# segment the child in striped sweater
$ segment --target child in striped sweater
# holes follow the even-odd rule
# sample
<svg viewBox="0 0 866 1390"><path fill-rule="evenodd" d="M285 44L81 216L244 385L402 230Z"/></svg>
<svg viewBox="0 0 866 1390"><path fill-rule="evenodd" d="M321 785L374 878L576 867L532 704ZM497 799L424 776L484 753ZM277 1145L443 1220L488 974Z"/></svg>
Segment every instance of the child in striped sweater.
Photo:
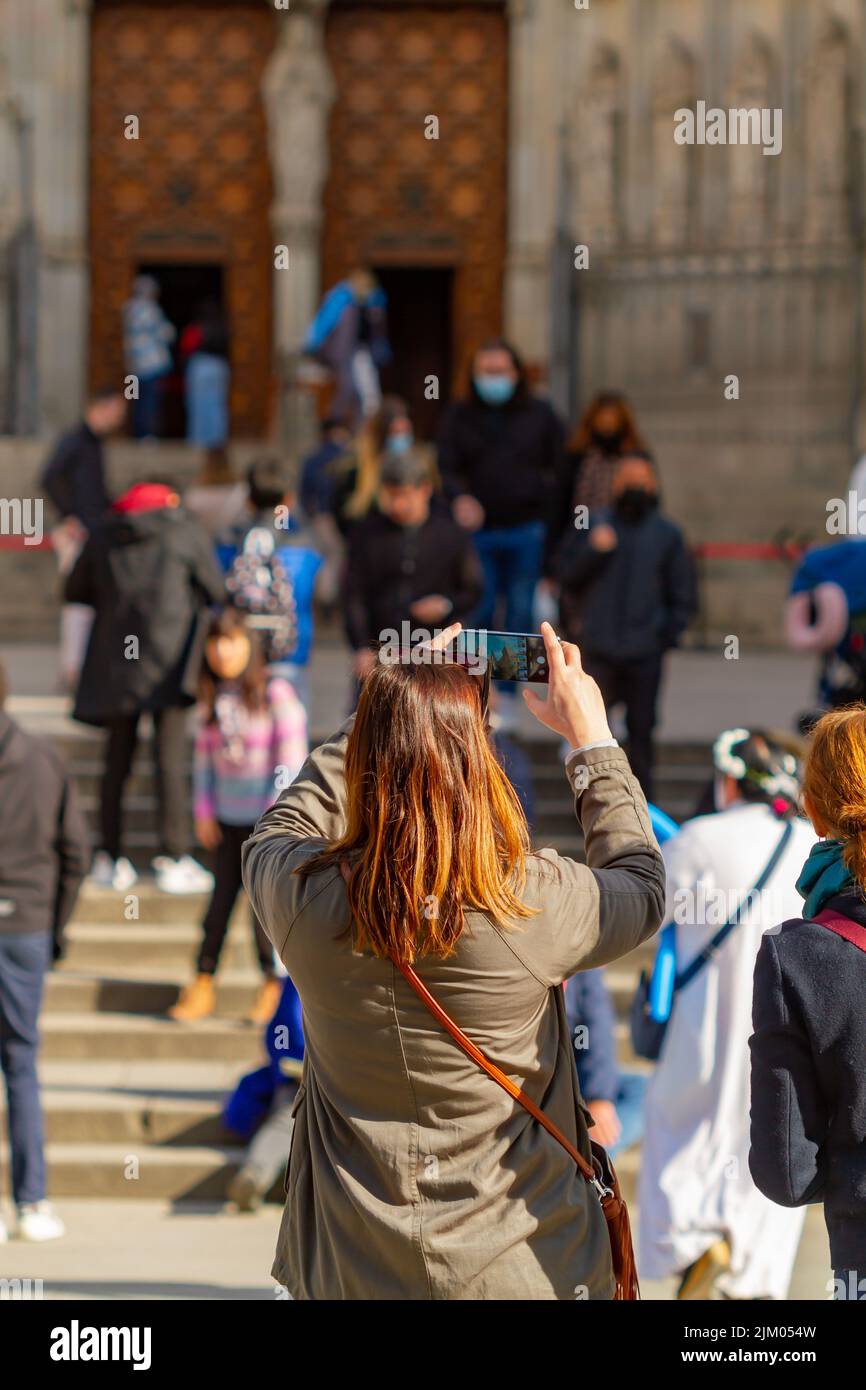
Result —
<svg viewBox="0 0 866 1390"><path fill-rule="evenodd" d="M168 1014L177 1021L193 1021L208 1016L215 1008L214 978L234 905L241 886L241 848L258 819L299 772L308 752L305 711L288 680L268 677L257 638L242 614L228 608L213 620L207 640L199 693L199 722L194 751L194 811L198 841L213 854L215 879L211 901L203 923L196 977ZM264 979L248 1021L264 1025L273 1013L281 993L281 982L275 977L273 949L260 923L251 912L257 955Z"/></svg>

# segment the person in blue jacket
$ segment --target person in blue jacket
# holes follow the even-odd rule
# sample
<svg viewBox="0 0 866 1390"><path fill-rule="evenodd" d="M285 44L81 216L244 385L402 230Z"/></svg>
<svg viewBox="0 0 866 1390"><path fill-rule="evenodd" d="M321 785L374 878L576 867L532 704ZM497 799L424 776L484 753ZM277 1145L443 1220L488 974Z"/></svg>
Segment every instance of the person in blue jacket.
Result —
<svg viewBox="0 0 866 1390"><path fill-rule="evenodd" d="M217 553L220 564L227 575L229 594L235 605L261 621L260 611L243 597L244 582L237 572L236 561L255 544L265 557L264 568L268 566L268 556L275 555L285 581L275 593L276 616L282 616L281 604L291 625L292 637L290 648L275 658L265 645L269 676L282 676L291 683L305 708L309 710L308 668L314 633L314 595L322 557L296 516L294 493L280 459L264 456L252 461L247 474L249 491L246 516L217 541ZM269 602L268 596L262 594L263 603Z"/></svg>
<svg viewBox="0 0 866 1390"><path fill-rule="evenodd" d="M391 353L387 337L386 296L372 272L365 268L358 268L326 294L304 340L303 351L331 369L336 379L336 391L330 406L330 414L353 429L376 412L381 401L379 369L390 361Z"/></svg>
<svg viewBox="0 0 866 1390"><path fill-rule="evenodd" d="M615 1015L602 968L579 972L568 981L566 987L566 1009L574 1049L581 1094L595 1122L591 1137L607 1148L612 1158L640 1140L643 1130L643 1101L647 1078L639 1074L620 1072L616 1058Z"/></svg>
<svg viewBox="0 0 866 1390"><path fill-rule="evenodd" d="M851 538L807 551L794 573L785 612L785 630L788 643L794 650L815 652L821 655L818 695L823 708L835 709L863 699L866 694L866 539Z"/></svg>
<svg viewBox="0 0 866 1390"><path fill-rule="evenodd" d="M243 1076L227 1101L223 1113L223 1122L227 1128L250 1142L243 1164L231 1181L227 1195L240 1211L253 1211L260 1205L284 1168L288 1159L294 1122L293 1110L304 1053L304 1041L300 1000L290 978L286 976L280 1001L274 1014L264 1030L264 1042L268 1063Z"/></svg>

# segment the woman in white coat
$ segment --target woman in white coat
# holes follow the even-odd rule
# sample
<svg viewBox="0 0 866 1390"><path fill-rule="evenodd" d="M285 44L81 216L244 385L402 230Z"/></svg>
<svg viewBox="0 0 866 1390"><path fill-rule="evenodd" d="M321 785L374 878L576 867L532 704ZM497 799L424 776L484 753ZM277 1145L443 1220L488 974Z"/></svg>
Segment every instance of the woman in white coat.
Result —
<svg viewBox="0 0 866 1390"><path fill-rule="evenodd" d="M736 728L721 735L714 748L716 814L696 817L663 846L666 871L666 921L675 923L677 984L658 1067L647 1089L644 1140L638 1192L640 1275L649 1279L679 1277L678 1299L708 1298L714 1287L724 1296L738 1299L785 1298L805 1212L775 1206L756 1189L748 1169L752 973L763 933L802 910L795 883L815 838L810 825L798 815L797 761L764 734ZM698 965L699 957L731 918L737 923ZM762 888L752 892L770 868Z"/></svg>

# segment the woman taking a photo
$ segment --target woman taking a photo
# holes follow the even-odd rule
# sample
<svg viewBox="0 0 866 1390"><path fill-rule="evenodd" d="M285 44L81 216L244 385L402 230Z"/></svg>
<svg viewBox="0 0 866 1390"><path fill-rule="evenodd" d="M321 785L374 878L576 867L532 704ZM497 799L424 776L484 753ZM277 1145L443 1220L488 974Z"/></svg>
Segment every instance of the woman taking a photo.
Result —
<svg viewBox="0 0 866 1390"><path fill-rule="evenodd" d="M789 1208L823 1201L833 1267L835 1298L859 1300L866 1296L866 1090L863 1077L866 1049L866 708L862 704L825 714L813 729L803 777L803 806L821 840L813 846L796 886L805 901L802 919L791 919L763 937L754 976L750 1169L756 1185L772 1201Z"/></svg>
<svg viewBox="0 0 866 1390"><path fill-rule="evenodd" d="M561 983L578 970L600 966L627 953L658 929L664 903L663 869L642 794L609 730L598 686L582 671L578 648L559 642L547 624L543 631L551 676L547 701L527 689L526 702L540 721L572 744L567 769L586 843L586 866L545 850L533 854L517 797L491 752L481 679L433 652L423 663L377 664L362 686L357 715L310 757L295 782L260 822L244 850L244 879L252 902L297 988L303 1005L306 1056L287 1179L287 1201L272 1275L297 1299L611 1299L614 1291L610 1244L597 1192L551 1135L467 1056L400 971L411 963L435 1001L588 1160L587 1113L579 1094ZM460 630L456 624L436 639L443 646Z"/></svg>

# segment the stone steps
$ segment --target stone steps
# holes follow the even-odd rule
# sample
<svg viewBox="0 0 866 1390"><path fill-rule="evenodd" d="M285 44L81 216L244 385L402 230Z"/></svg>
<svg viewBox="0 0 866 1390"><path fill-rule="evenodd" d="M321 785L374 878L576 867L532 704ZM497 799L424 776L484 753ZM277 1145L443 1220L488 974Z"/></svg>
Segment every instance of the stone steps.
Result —
<svg viewBox="0 0 866 1390"><path fill-rule="evenodd" d="M98 1012L161 1015L177 1001L183 981L180 964L170 965L161 958L148 974L139 974L134 965L122 976L75 970L64 964L47 979L42 1010L45 1014L84 1013ZM222 963L216 982L217 1017L242 1019L252 1004L260 983L260 975L253 969L229 969ZM192 950L186 953L183 964L192 969ZM186 946L187 928L183 940Z"/></svg>
<svg viewBox="0 0 866 1390"><path fill-rule="evenodd" d="M46 980L41 1061L51 1192L58 1197L89 1196L186 1201L220 1200L244 1153L235 1138L224 1130L221 1117L224 1100L241 1075L264 1061L260 1030L242 1022L260 982L245 901L240 900L232 919L217 980L217 1007L214 1016L195 1025L177 1025L164 1016L192 972L208 895L172 896L160 893L147 873L124 895L86 885L67 931L66 957ZM555 739L530 743L536 785L536 843L579 855L580 836ZM691 809L707 777L707 749L699 745L673 745L663 749L659 776L668 809ZM153 850L153 780L145 746L140 753L129 788L125 819L133 858L143 867ZM656 947L651 942L608 969L608 983L618 1016L617 1049L623 1066L648 1070L632 1056L625 1019L639 970L650 964ZM57 735L80 786L87 816L95 818L101 762L100 736L86 731ZM626 1194L632 1191L637 1158L627 1154L619 1165Z"/></svg>
<svg viewBox="0 0 866 1390"><path fill-rule="evenodd" d="M104 1059L199 1060L224 1059L236 1062L239 1074L264 1061L260 1029L233 1019L209 1018L190 1026L181 1026L166 1018L114 1013L47 1013L42 1020L41 1055L47 1059L79 1060L83 1063Z"/></svg>

